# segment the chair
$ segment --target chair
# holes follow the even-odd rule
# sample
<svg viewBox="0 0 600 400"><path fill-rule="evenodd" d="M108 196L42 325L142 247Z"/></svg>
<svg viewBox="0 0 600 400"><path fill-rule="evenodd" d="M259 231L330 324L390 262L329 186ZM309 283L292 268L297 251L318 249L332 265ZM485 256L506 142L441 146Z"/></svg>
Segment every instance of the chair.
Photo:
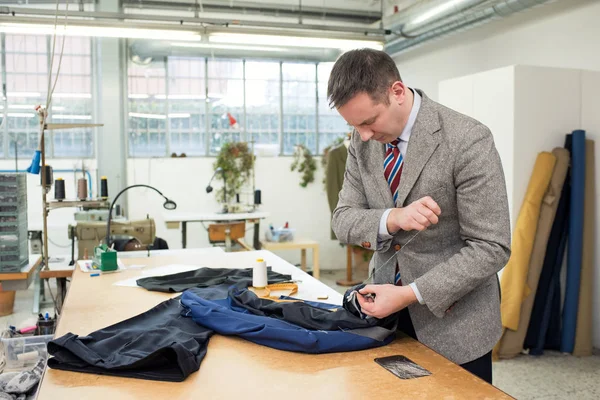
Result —
<svg viewBox="0 0 600 400"><path fill-rule="evenodd" d="M236 242L245 249L248 250L247 246L243 241L246 231L246 221L229 221L225 222L210 224L208 227L209 242L212 244L225 243L225 249L228 253L232 248L232 242Z"/></svg>

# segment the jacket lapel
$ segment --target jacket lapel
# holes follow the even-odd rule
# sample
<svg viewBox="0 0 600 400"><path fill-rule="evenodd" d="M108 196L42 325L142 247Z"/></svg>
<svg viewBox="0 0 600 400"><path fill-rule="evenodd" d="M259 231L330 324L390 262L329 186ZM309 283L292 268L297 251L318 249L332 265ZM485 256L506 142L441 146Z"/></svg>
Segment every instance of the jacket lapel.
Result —
<svg viewBox="0 0 600 400"><path fill-rule="evenodd" d="M422 97L422 102L409 140L400 181L398 197L396 206L403 206L407 197L429 159L439 144L441 139L439 134L434 134L440 130L439 117L437 112L433 106L432 101L428 99L422 91L417 90Z"/></svg>

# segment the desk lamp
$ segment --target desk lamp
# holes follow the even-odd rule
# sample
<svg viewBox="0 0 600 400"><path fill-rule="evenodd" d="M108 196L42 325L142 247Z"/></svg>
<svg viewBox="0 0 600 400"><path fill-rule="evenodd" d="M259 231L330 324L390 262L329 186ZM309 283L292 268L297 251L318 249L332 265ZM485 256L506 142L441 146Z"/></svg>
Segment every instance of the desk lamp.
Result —
<svg viewBox="0 0 600 400"><path fill-rule="evenodd" d="M165 200L163 207L168 210L173 210L177 207L175 202L169 199L165 196L158 190L152 186L141 184L136 184L125 188L119 192L112 202L109 208L109 212L107 224L107 229L105 241L106 245L110 247L110 226L112 218L112 210L114 206L115 202L116 202L120 195L129 189L136 187L145 187L151 189L155 191L162 196Z"/></svg>

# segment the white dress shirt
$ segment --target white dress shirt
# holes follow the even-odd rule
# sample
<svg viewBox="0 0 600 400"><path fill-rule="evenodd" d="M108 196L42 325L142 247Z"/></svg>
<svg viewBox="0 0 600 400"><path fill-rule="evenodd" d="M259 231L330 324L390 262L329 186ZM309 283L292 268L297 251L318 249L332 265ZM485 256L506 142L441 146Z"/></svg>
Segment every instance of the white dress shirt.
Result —
<svg viewBox="0 0 600 400"><path fill-rule="evenodd" d="M409 139L421 105L421 97L416 90L410 89L413 92L414 96L413 104L411 110L408 120L399 138L398 148L403 157L405 157ZM392 209L387 209L381 217L379 229L377 247L378 250L382 248L382 242L391 239L392 237L387 229L387 219ZM414 282L409 285L413 290L420 304L424 304L424 300Z"/></svg>

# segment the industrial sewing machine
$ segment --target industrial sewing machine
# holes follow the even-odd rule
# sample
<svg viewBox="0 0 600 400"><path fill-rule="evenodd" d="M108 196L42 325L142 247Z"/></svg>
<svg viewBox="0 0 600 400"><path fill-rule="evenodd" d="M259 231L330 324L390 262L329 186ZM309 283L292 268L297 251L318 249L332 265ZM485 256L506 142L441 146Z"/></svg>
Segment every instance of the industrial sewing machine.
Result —
<svg viewBox="0 0 600 400"><path fill-rule="evenodd" d="M111 236L115 245L115 250L120 251L124 251L145 250L154 244L155 240L156 229L154 219L150 218L133 221L115 219L111 221ZM78 247L78 255L77 259L84 259L86 253L90 259L94 253L94 248L104 242L106 235L107 221L79 221L74 225L69 225L68 230L69 238L72 240L74 253L74 241L77 237Z"/></svg>

